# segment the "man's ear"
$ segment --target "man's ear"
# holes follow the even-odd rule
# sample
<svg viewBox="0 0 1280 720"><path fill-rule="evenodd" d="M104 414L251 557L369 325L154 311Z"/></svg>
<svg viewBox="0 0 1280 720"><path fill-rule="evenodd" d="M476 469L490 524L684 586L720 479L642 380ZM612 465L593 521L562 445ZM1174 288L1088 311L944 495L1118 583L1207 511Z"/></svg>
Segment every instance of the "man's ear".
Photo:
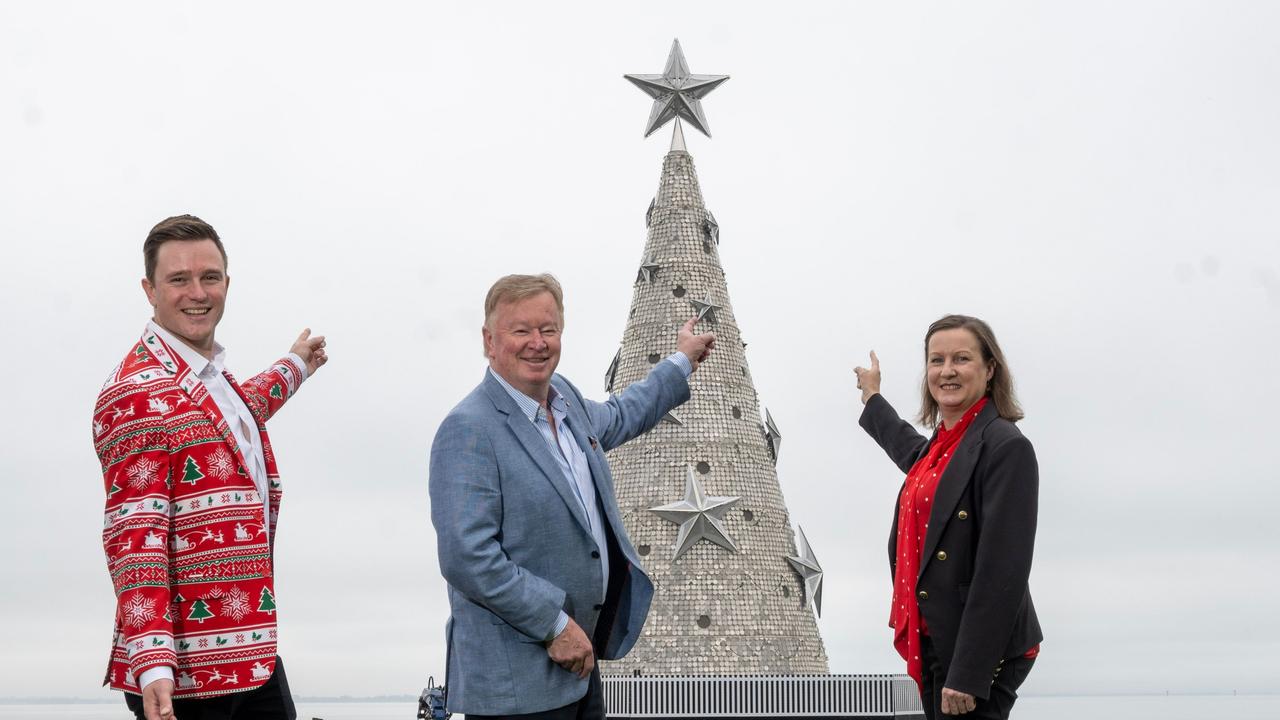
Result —
<svg viewBox="0 0 1280 720"><path fill-rule="evenodd" d="M488 327L482 325L482 350L485 357L492 360L491 344L492 342L492 335Z"/></svg>
<svg viewBox="0 0 1280 720"><path fill-rule="evenodd" d="M156 303L154 295L155 295L155 288L152 282L148 278L144 277L141 281L142 288L147 297L148 301L151 306L155 307Z"/></svg>

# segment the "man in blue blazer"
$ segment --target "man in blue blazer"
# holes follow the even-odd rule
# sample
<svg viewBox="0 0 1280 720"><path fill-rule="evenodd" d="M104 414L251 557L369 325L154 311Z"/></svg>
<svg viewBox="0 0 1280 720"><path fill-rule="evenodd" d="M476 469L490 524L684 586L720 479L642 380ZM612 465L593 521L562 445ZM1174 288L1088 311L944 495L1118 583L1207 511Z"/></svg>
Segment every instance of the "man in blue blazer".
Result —
<svg viewBox="0 0 1280 720"><path fill-rule="evenodd" d="M629 651L641 631L654 590L622 525L605 452L651 429L668 411L689 399L688 377L713 349L714 333L694 334L695 317L677 331L677 352L655 365L648 377L601 404L584 398L575 386L554 372L559 360L563 314L562 291L552 275L507 275L492 286L485 301L484 350L490 365L484 379L443 421L432 445L429 486L441 570L449 586L451 616L446 628L448 709L470 718L519 717L534 720L604 718L604 707L596 659L617 659Z"/></svg>

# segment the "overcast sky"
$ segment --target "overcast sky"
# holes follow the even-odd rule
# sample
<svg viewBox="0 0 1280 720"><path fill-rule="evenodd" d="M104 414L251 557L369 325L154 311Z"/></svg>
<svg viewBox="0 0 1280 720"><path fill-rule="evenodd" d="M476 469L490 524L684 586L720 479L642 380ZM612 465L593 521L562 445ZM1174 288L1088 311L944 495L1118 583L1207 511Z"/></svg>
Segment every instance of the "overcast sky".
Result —
<svg viewBox="0 0 1280 720"><path fill-rule="evenodd" d="M777 470L788 505L826 571L822 633L834 673L904 672L885 623L890 589L884 547L900 473L855 423L861 408L851 369L874 347L883 362L885 396L906 415L916 408L924 328L944 312L975 313L993 324L1011 363L1041 467L1040 526L1031 585L1047 639L1025 693L1280 689L1280 541L1271 526L1280 503L1273 422L1280 385L1280 8L1272 3L581 3L11 3L0 6L0 234L6 263L0 294L6 410L0 417L6 516L0 524L0 695L100 696L114 602L100 544L101 477L90 436L90 411L102 381L139 335L150 311L139 285L145 231L164 216L191 211L215 225L228 247L232 284L219 338L240 378L262 370L307 325L328 336L331 360L270 424L286 491L276 551L283 654L297 695L412 693L443 671L446 600L427 511L428 443L442 417L482 376L481 307L486 287L502 273L554 271L566 287L567 323L560 371L602 400L602 377L622 335L670 128L642 139L650 103L622 73L660 73L673 37L680 37L692 71L733 76L704 101L714 141L685 129L707 204L721 224L721 256L757 390L786 437Z"/></svg>

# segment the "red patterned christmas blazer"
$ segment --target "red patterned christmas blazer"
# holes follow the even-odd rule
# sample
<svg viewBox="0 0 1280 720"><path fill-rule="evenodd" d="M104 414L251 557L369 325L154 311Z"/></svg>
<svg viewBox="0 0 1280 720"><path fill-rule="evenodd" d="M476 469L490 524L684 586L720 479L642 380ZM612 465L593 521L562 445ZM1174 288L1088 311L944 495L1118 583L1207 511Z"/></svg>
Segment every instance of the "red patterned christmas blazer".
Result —
<svg viewBox="0 0 1280 720"><path fill-rule="evenodd" d="M280 483L265 423L291 397L301 382L303 369L288 357L241 385L227 376L257 420L269 479L269 519L233 434L197 374L159 337L148 329L109 378L98 398L93 417L94 444L103 472L106 495L103 543L117 599L113 649L104 683L118 690L140 693L136 680L148 668L167 665L175 668L175 698L209 697L252 689L265 683L274 669L277 637L271 542L280 501Z"/></svg>

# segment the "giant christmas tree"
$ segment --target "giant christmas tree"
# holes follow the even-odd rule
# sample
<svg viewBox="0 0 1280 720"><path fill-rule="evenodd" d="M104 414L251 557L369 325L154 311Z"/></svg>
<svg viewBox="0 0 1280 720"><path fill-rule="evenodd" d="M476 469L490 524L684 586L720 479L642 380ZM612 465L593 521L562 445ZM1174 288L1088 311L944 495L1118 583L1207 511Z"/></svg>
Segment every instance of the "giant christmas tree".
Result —
<svg viewBox="0 0 1280 720"><path fill-rule="evenodd" d="M641 639L626 658L602 665L605 673L728 675L827 673L827 658L814 616L814 601L820 599L821 573L806 542L798 548L775 468L780 436L770 419L763 420L719 256L719 226L704 204L692 158L685 148L680 119L709 135L700 99L728 77L690 74L677 41L663 74L626 76L655 100L646 135L675 118L672 150L665 156L658 192L646 214L647 238L636 272L632 305L619 350L606 375L607 390L615 392L646 376L653 365L675 350L676 329L691 316L699 316L697 330L717 333L716 350L691 379L692 398L649 433L611 452L609 457L624 521L657 590Z"/></svg>

